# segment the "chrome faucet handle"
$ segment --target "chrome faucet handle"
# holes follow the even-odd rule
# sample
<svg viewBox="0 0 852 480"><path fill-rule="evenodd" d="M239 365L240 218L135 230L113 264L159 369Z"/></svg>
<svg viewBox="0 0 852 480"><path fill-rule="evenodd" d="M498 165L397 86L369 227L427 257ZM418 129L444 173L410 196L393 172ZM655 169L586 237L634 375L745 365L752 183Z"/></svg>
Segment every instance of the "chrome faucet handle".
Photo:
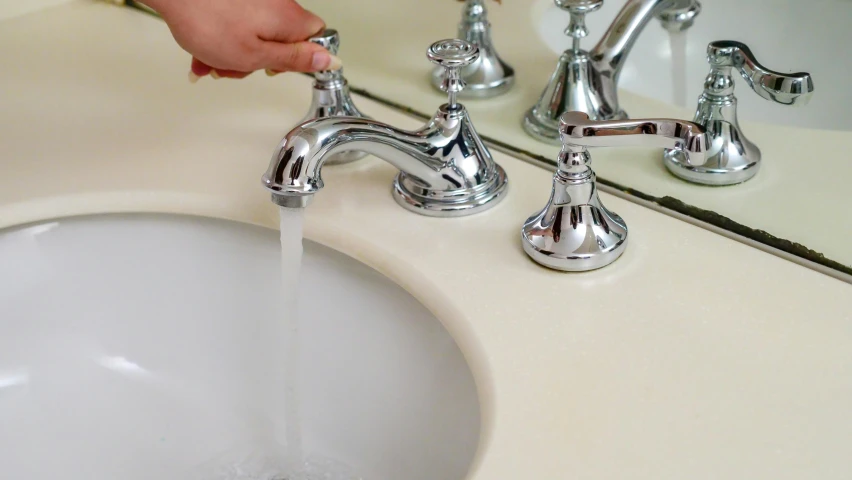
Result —
<svg viewBox="0 0 852 480"><path fill-rule="evenodd" d="M317 119L329 117L352 117L369 118L356 107L351 97L347 81L343 75L343 70L339 69L334 71L322 71L314 73L314 79L312 97L312 103L307 114L298 124L302 124ZM308 40L325 48L333 55L337 55L340 45L339 33L333 29L326 29ZM330 165L348 163L363 158L367 154L357 151L344 151L335 154L325 162Z"/></svg>
<svg viewBox="0 0 852 480"><path fill-rule="evenodd" d="M593 12L599 9L603 4L603 0L555 0L556 6L570 13L570 21L569 26L565 29L565 34L573 38L573 44L572 48L575 54L579 52L581 39L587 37L589 32L585 24L585 15Z"/></svg>
<svg viewBox="0 0 852 480"><path fill-rule="evenodd" d="M491 25L488 19L486 0L466 0L462 13L462 19L458 26L457 38L469 42L478 48L480 55L476 61L462 69L460 74L467 87L462 92L458 92L459 98L485 98L497 96L506 92L513 86L515 78L515 70L499 56L492 41L491 34ZM439 67L432 70L431 83L435 88L440 89L444 78L444 70Z"/></svg>
<svg viewBox="0 0 852 480"><path fill-rule="evenodd" d="M522 229L522 244L525 252L536 262L548 268L565 271L589 271L609 265L621 256L626 247L628 235L627 225L621 217L605 208L601 202L596 187L596 176L590 166L591 158L587 147L611 147L640 146L668 148L678 151L688 159L699 160L703 157L707 139L704 129L694 123L670 119L617 120L593 121L584 112L567 112L561 116L560 129L562 148L558 157L558 167L554 177L550 199L543 210L527 219Z"/></svg>
<svg viewBox="0 0 852 480"><path fill-rule="evenodd" d="M754 92L763 98L782 104L803 106L807 104L812 96L814 89L811 74L804 72L785 74L767 69L758 62L748 46L742 43L734 41L717 41L709 44L707 49L708 61L711 66L711 71L705 82L705 95L724 96L733 95L733 81L731 77L731 69L736 68Z"/></svg>
<svg viewBox="0 0 852 480"><path fill-rule="evenodd" d="M435 64L444 69L443 77L439 88L448 94L448 100L447 104L450 109L458 108L457 96L464 88L466 84L461 75L461 69L474 63L479 57L479 48L466 41L458 39L449 39L436 42L427 49L427 57Z"/></svg>
<svg viewBox="0 0 852 480"><path fill-rule="evenodd" d="M732 69L736 69L754 92L763 98L783 105L800 106L806 105L812 96L814 89L811 75L804 72L786 74L770 70L758 63L748 46L737 41L718 41L708 44L707 57L711 70L705 80L703 93L699 98L694 122L705 127L711 139L711 147L704 164L686 163L677 153L665 152L664 162L669 171L680 178L694 183L717 186L738 184L751 179L760 170L761 152L742 132L737 120L737 100L734 94L734 83Z"/></svg>
<svg viewBox="0 0 852 480"><path fill-rule="evenodd" d="M339 52L340 41L338 32L334 29L325 29L325 30L310 38L309 41L325 48L333 55L337 55Z"/></svg>

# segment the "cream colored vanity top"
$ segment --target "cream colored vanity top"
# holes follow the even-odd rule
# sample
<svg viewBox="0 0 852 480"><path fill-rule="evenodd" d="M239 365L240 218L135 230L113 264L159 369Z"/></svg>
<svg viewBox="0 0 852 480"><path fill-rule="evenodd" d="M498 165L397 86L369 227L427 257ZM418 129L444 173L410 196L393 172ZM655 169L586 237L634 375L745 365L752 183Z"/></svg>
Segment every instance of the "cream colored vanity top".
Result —
<svg viewBox="0 0 852 480"><path fill-rule="evenodd" d="M0 20L12 18L27 14L58 5L70 2L68 0L0 0Z"/></svg>
<svg viewBox="0 0 852 480"><path fill-rule="evenodd" d="M544 205L550 190L550 172L495 153L510 176L511 192L501 205L480 215L459 219L426 218L402 210L389 195L394 169L376 159L324 171L326 187L307 211L307 236L367 263L406 288L441 319L464 351L477 381L484 419L480 451L469 478L482 480L577 479L846 479L852 454L852 297L850 285L610 195L601 195L605 204L625 218L631 230L630 244L621 260L599 271L568 275L547 270L528 260L521 248L518 231L524 219ZM308 77L255 75L242 82L206 79L192 86L187 81L188 56L176 47L162 22L130 9L81 1L0 23L0 59L3 69L0 97L0 227L70 215L109 212L171 212L218 217L277 228L277 214L259 180L280 137L300 118L310 103ZM359 105L381 120L412 129L417 121L358 97Z"/></svg>
<svg viewBox="0 0 852 480"><path fill-rule="evenodd" d="M713 211L754 229L762 229L775 236L802 244L848 266L852 266L849 239L852 235L852 209L842 207L850 203L849 180L852 176L852 164L848 150L852 133L820 130L807 130L743 122L743 130L762 151L764 160L760 173L753 179L738 186L715 188L691 184L673 177L662 164L661 151L653 149L594 149L593 166L600 177L654 196L671 196L696 207ZM425 57L426 48L434 41L455 36L463 5L453 0L418 0L303 0L303 4L323 17L328 25L341 31L341 53L350 82L377 95L429 114L445 96L431 87L427 77L433 66ZM489 18L493 26L493 38L498 52L516 71L516 84L507 95L491 99L464 101L481 133L516 147L555 159L559 147L545 145L529 137L520 126L523 115L538 99L556 65L557 57L541 40L536 28L553 0L506 0L501 7L489 0ZM686 110L621 90L619 97L623 108L634 118L666 117L693 119L694 109ZM631 55L647 55L651 52L632 51Z"/></svg>

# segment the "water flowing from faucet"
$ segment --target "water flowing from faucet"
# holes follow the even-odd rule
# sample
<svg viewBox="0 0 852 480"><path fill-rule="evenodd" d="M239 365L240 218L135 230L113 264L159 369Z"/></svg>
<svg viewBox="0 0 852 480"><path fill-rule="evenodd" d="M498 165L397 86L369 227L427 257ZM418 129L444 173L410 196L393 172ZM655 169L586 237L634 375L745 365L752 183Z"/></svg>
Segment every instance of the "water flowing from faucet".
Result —
<svg viewBox="0 0 852 480"><path fill-rule="evenodd" d="M281 278L282 301L286 307L280 310L285 313L281 319L272 319L281 323L275 330L281 337L276 339L280 347L275 355L276 363L284 370L273 380L276 392L272 396L272 412L278 423L274 426L276 444L285 446L285 467L287 472L299 472L303 470L305 462L302 440L300 397L300 343L299 326L300 322L298 293L303 253L303 233L304 209L293 209L280 207ZM283 418L275 414L277 409L283 409Z"/></svg>
<svg viewBox="0 0 852 480"><path fill-rule="evenodd" d="M687 30L669 31L669 38L671 54L671 60L673 92L673 101L677 106L686 108L688 106L687 93L686 62Z"/></svg>
<svg viewBox="0 0 852 480"><path fill-rule="evenodd" d="M326 456L321 452L313 452L308 456L303 443L302 405L301 348L302 342L301 327L304 316L301 312L299 298L302 271L304 208L291 208L281 207L279 211L281 255L281 288L282 316L268 319L274 323L272 343L274 351L270 357L274 363L271 367L274 377L270 381L273 387L268 404L268 416L274 419L274 443L284 451L273 453L284 461L272 477L257 478L257 480L362 480L349 465Z"/></svg>

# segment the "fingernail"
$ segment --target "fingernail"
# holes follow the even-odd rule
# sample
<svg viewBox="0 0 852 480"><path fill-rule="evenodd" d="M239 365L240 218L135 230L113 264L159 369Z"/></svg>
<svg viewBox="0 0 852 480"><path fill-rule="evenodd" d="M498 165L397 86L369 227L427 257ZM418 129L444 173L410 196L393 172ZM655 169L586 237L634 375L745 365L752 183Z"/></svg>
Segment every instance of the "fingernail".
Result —
<svg viewBox="0 0 852 480"><path fill-rule="evenodd" d="M317 71L339 70L342 66L342 62L340 58L327 52L316 52L312 58L312 68Z"/></svg>
<svg viewBox="0 0 852 480"><path fill-rule="evenodd" d="M342 66L342 60L338 57L334 55L330 55L331 59L331 61L328 67L328 70L338 70L343 67Z"/></svg>
<svg viewBox="0 0 852 480"><path fill-rule="evenodd" d="M267 76L272 77L282 72L278 72L271 69L266 69L265 72Z"/></svg>
<svg viewBox="0 0 852 480"><path fill-rule="evenodd" d="M192 71L188 71L188 78L190 83L193 84L197 83L200 78L200 76L199 76Z"/></svg>
<svg viewBox="0 0 852 480"><path fill-rule="evenodd" d="M316 34L320 34L326 29L326 25L324 21L319 17L311 13L311 18L310 22L311 28Z"/></svg>
<svg viewBox="0 0 852 480"><path fill-rule="evenodd" d="M215 70L211 70L210 75L213 79L219 79L221 78L217 71L214 69Z"/></svg>

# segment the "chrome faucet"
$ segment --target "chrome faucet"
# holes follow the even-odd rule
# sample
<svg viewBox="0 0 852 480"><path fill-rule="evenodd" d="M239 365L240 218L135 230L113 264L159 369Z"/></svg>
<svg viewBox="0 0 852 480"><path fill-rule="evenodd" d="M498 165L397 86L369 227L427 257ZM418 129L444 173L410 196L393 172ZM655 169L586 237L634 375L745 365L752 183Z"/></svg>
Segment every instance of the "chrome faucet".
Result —
<svg viewBox="0 0 852 480"><path fill-rule="evenodd" d="M737 120L737 100L735 96L732 69L736 68L751 89L763 98L780 104L802 106L808 103L814 91L811 75L805 72L786 74L772 71L759 64L747 45L733 41L717 41L709 44L707 50L707 58L712 70L705 79L704 90L698 101L694 122L704 126L711 138L711 144L708 154L702 163L697 163L681 157L677 151L667 151L664 155L664 163L671 173L690 182L716 186L737 184L751 179L759 170L761 162L761 152L742 132Z"/></svg>
<svg viewBox="0 0 852 480"><path fill-rule="evenodd" d="M538 102L526 114L523 120L524 131L535 138L548 143L559 144L559 120L562 114L569 111L580 111L588 114L591 119L600 120L624 119L628 116L619 106L617 91L619 76L630 51L636 40L651 18L657 17L668 31L680 31L690 27L702 8L697 0L628 0L596 46L589 52L580 49L580 41L589 34L585 24L585 15L600 9L604 0L555 0L556 6L571 13L571 21L566 31L573 39L573 47L562 54L556 68Z"/></svg>
<svg viewBox="0 0 852 480"><path fill-rule="evenodd" d="M263 178L263 184L272 194L272 201L281 206L295 208L307 206L314 194L323 188L322 168L328 158L341 151L356 150L369 153L387 161L400 170L393 184L393 196L400 205L411 211L428 216L453 217L477 213L492 207L504 198L508 185L506 173L494 160L474 128L465 107L457 102L457 94L465 87L459 70L478 59L478 48L467 42L453 39L436 42L427 51L428 59L446 69L442 87L448 93L449 101L440 107L430 122L417 131L405 131L371 119L348 117L329 117L306 122L288 133L280 143Z"/></svg>
<svg viewBox="0 0 852 480"><path fill-rule="evenodd" d="M478 47L480 54L479 58L472 64L462 69L461 76L467 87L459 94L463 98L483 98L496 96L505 93L512 87L515 77L514 69L502 60L496 51L491 38L491 25L488 20L485 0L466 0L462 20L458 27L458 38L469 42ZM432 78L433 86L440 89L443 81L444 71L439 67L433 71Z"/></svg>
<svg viewBox="0 0 852 480"><path fill-rule="evenodd" d="M347 80L343 75L343 71L340 69L335 71L321 71L314 74L314 80L312 92L312 103L306 116L299 123L301 124L316 119L341 116L369 118L356 107L351 97ZM338 32L333 29L327 29L308 40L324 47L333 55L338 55L340 40ZM355 151L344 151L334 155L325 162L329 164L339 164L348 163L364 157L366 153Z"/></svg>
<svg viewBox="0 0 852 480"><path fill-rule="evenodd" d="M560 130L562 148L558 158L558 169L554 176L551 197L544 209L527 220L522 229L522 244L525 252L536 262L548 268L565 271L589 271L609 265L621 256L627 246L628 230L623 218L603 207L597 191L595 174L590 166L591 158L587 147L610 147L643 146L672 149L691 161L702 162L708 146L708 137L702 126L690 122L668 119L621 120L593 121L584 112L567 112L560 119Z"/></svg>

